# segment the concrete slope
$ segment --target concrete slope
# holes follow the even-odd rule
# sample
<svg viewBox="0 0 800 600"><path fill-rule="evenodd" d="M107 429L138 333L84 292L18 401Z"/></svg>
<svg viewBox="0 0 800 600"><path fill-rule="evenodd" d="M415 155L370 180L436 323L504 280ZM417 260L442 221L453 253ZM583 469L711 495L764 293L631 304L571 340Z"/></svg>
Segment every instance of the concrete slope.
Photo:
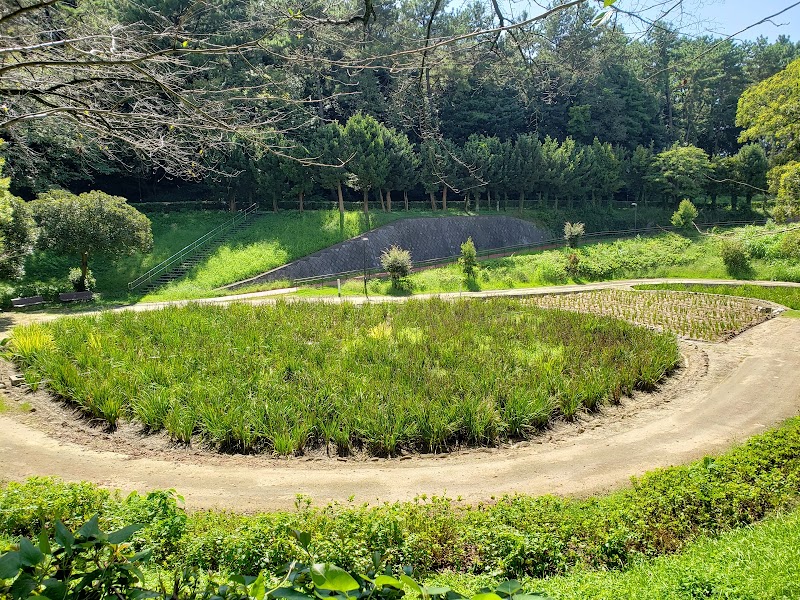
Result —
<svg viewBox="0 0 800 600"><path fill-rule="evenodd" d="M422 261L457 256L460 252L460 245L471 236L478 250L485 250L510 246L535 244L551 237L549 232L521 219L503 216L472 216L404 219L375 229L365 234L368 242L363 242L361 237L348 240L252 278L225 286L225 289L235 289L249 285L278 280L290 280L334 274L363 269L365 262L368 269L380 268L380 254L393 245L397 245L411 252L413 261Z"/></svg>

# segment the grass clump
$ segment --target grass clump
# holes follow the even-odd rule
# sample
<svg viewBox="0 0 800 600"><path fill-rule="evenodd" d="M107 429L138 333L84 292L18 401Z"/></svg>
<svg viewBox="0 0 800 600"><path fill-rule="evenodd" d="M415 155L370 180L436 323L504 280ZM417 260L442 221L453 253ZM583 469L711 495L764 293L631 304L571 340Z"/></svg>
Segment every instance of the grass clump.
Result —
<svg viewBox="0 0 800 600"><path fill-rule="evenodd" d="M135 419L154 431L164 429L176 440L187 442L196 434L214 446L227 450L250 451L265 450L288 455L316 447L334 448L342 455L358 449L381 455L393 455L402 450L439 451L463 445L485 445L530 435L558 414L567 418L639 388L651 388L680 361L674 336L656 333L605 317L544 310L508 298L483 301L413 301L397 305L319 305L307 303L279 303L274 306L193 306L148 312L113 312L94 317L77 317L14 329L11 346L19 365L46 380L53 391L113 424L120 418Z"/></svg>
<svg viewBox="0 0 800 600"><path fill-rule="evenodd" d="M729 284L643 284L634 287L639 290L670 290L734 296L764 300L776 303L796 310L800 309L800 287L771 285L767 286L745 284L741 285Z"/></svg>
<svg viewBox="0 0 800 600"><path fill-rule="evenodd" d="M176 507L175 498L164 492L124 498L90 485L35 479L23 484L11 483L0 493L0 536L37 535L43 523L59 516L76 522L99 511L103 528L136 521L147 525L136 544L140 547L154 541L159 559L171 565L253 574L261 570L274 575L288 562L305 558L290 530L294 529L311 533L311 553L317 561L337 564L348 570L364 572L370 567L372 551L385 554L387 564L413 566L418 573L462 572L465 581L456 587L470 588L468 578L483 582L488 577L549 577L576 573L574 582L555 580L547 591L580 590L581 577L599 583L629 576L606 574L643 564L637 577L640 586L651 559L683 551L692 541L750 525L783 510L797 507L800 472L800 418L795 418L716 458L708 457L687 465L655 470L633 480L631 487L606 495L583 499L518 496L503 497L495 503L472 506L444 498L419 498L412 502L385 504L372 507L341 504L316 509L300 499L296 510L249 516L216 512L198 512L186 515ZM582 575L595 569L599 574Z"/></svg>

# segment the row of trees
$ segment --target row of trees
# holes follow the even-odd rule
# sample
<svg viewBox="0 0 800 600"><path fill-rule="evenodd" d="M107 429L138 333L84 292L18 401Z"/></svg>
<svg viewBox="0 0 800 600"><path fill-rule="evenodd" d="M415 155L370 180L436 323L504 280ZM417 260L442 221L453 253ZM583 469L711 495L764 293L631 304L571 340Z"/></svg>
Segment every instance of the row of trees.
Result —
<svg viewBox="0 0 800 600"><path fill-rule="evenodd" d="M746 88L778 72L800 54L799 45L784 37L739 43L707 36L685 37L666 22L650 23L644 35L630 36L612 14L608 27L592 25L605 2L585 1L558 4L541 19L503 14L502 3L486 0L465 3L442 0L302 2L295 0L168 0L81 0L77 2L28 1L0 9L0 98L5 109L0 118L14 193L30 198L51 187L89 188L101 184L116 191L151 190L169 177L208 181L221 175L234 176L242 170L241 140L280 155L310 136L320 122L346 123L357 114L370 116L418 146L427 140L448 140L462 148L473 135L513 142L524 133L591 146L595 138L632 154L640 146L659 152L677 143L697 146L710 155L731 156L738 153L740 129L734 121L737 99Z"/></svg>
<svg viewBox="0 0 800 600"><path fill-rule="evenodd" d="M570 137L560 141L548 136L542 139L533 134L519 134L514 141L473 134L460 146L449 140L426 140L418 145L412 144L404 133L388 128L372 117L358 113L342 126L336 123L321 125L300 145L291 148L292 158L251 152L243 145L237 154L239 174L229 187L231 207L244 195L247 202L270 195L275 211L282 196L294 195L302 212L305 198L319 188L331 192L343 212L346 187L360 192L364 211L368 213L371 194L383 210L392 211L393 192L400 193L407 209L410 195L427 197L432 209L444 208L458 199L473 209L512 204L521 210L535 206L556 208L609 205L617 198L640 202L661 202L666 206L676 206L682 198L708 197L715 206L719 196L731 196L733 209L742 196L749 203L755 193L765 192L768 163L762 146L747 144L734 155L709 157L703 149L678 144L658 153L651 147L638 146L632 151L596 139L585 145Z"/></svg>

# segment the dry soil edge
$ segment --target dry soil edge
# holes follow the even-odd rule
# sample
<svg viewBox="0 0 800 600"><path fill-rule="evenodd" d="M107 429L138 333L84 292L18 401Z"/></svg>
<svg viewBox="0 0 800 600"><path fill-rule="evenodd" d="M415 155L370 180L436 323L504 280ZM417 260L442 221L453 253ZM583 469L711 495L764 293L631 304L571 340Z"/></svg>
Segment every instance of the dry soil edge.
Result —
<svg viewBox="0 0 800 600"><path fill-rule="evenodd" d="M33 475L55 475L69 481L86 480L125 491L176 488L185 498L189 509L222 508L247 512L291 508L298 493L310 495L317 503L353 499L358 502L409 500L420 494L445 494L471 501L487 500L504 493L587 495L624 485L630 477L655 468L683 463L725 449L800 412L800 319L774 318L723 344L695 344L687 348L689 361L683 383L659 402L646 402L613 418L598 417L564 435L545 436L538 442L507 448L389 462L279 461L253 457L220 457L213 461L176 461L166 457L96 449L47 434L9 415L0 415L0 478L19 481ZM703 363L700 370L692 361Z"/></svg>

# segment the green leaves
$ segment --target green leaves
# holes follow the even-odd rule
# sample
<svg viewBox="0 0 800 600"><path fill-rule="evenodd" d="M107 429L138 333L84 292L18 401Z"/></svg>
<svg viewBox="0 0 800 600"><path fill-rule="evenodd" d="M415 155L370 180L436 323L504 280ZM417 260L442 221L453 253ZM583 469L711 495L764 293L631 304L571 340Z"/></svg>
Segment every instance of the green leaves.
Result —
<svg viewBox="0 0 800 600"><path fill-rule="evenodd" d="M359 584L354 578L341 568L326 562L325 564L316 564L311 567L311 577L316 587L320 589L346 593L359 589Z"/></svg>

